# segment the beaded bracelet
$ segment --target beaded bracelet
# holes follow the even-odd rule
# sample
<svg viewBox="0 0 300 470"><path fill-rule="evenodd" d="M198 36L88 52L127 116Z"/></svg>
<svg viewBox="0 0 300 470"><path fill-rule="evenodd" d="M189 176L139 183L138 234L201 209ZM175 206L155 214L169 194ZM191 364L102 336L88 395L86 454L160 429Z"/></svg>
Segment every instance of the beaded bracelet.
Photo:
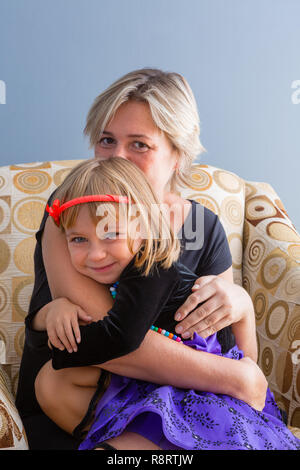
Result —
<svg viewBox="0 0 300 470"><path fill-rule="evenodd" d="M176 341L176 342L180 342L182 341L180 337L163 329L156 327L153 324L151 327L151 330L155 331L167 337ZM110 291L113 299L115 299L117 294L117 287L119 283L120 282L116 282L110 287Z"/></svg>

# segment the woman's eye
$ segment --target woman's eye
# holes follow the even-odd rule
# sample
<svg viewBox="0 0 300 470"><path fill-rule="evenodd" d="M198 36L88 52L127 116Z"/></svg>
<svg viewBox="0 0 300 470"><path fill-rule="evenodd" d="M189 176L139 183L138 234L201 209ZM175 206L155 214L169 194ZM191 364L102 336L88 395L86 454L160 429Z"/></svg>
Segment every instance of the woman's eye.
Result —
<svg viewBox="0 0 300 470"><path fill-rule="evenodd" d="M104 137L100 139L99 143L104 146L109 146L114 144L114 139L110 137Z"/></svg>
<svg viewBox="0 0 300 470"><path fill-rule="evenodd" d="M135 149L145 151L149 149L150 147L146 144L142 142L138 141L134 141L136 142L133 142L133 145Z"/></svg>

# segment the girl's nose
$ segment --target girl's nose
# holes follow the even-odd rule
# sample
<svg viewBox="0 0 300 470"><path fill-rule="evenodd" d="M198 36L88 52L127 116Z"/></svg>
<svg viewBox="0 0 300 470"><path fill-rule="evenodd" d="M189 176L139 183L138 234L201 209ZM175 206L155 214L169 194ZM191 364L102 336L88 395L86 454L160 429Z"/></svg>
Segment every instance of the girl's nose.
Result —
<svg viewBox="0 0 300 470"><path fill-rule="evenodd" d="M90 260L95 262L103 260L106 256L106 253L105 248L98 244L93 246L91 246L89 251L89 255L88 255Z"/></svg>

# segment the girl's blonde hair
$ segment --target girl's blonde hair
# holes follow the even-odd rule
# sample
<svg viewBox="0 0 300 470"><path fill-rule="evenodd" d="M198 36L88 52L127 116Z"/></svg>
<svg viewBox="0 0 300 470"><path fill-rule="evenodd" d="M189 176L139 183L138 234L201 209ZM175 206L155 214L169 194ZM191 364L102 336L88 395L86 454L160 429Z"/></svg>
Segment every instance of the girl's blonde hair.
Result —
<svg viewBox="0 0 300 470"><path fill-rule="evenodd" d="M78 197L89 195L108 194L127 196L129 203L101 202L87 202L91 217L96 224L102 219L98 216L100 207L103 219L104 213L106 218L112 216L126 221L127 231L127 242L129 250L134 254L133 247L134 239L131 235L131 225L137 221L143 234L142 244L135 258L135 267L143 269L142 275L148 275L155 263L159 262L163 268L168 268L179 258L181 245L170 226L168 219L161 209L160 203L142 171L134 164L120 157L114 157L104 160L89 159L84 161L72 169L63 182L56 190L54 197L60 200L61 204ZM63 231L69 228L76 223L81 204L77 204L63 211L60 216L60 225ZM134 213L137 208L138 212Z"/></svg>
<svg viewBox="0 0 300 470"><path fill-rule="evenodd" d="M121 105L130 100L139 101L148 103L154 123L169 139L178 153L178 167L171 177L170 184L171 191L175 191L179 186L186 185L190 178L190 171L192 163L201 152L206 151L199 140L200 128L199 117L196 102L192 90L184 77L177 73L165 72L158 69L146 68L128 73L115 82L96 98L88 114L84 132L90 139L90 144L93 148L99 141L105 128Z"/></svg>

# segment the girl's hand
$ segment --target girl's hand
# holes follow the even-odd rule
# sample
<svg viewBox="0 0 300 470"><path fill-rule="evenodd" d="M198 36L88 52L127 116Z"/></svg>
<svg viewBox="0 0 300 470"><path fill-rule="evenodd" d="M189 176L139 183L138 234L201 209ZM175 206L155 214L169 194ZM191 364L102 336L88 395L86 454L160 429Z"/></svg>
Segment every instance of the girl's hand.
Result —
<svg viewBox="0 0 300 470"><path fill-rule="evenodd" d="M239 286L218 276L212 275L201 277L197 279L192 289L192 293L178 310L175 315L175 320L180 321L175 329L176 333L181 335L185 339L191 337L194 332L205 338L230 325L240 321L247 310L251 308L251 300L247 292ZM200 307L196 308L200 303Z"/></svg>
<svg viewBox="0 0 300 470"><path fill-rule="evenodd" d="M69 353L77 351L77 345L81 340L79 325L83 325L91 323L92 319L81 307L74 304L65 298L59 298L52 301L49 306L45 321L48 335L49 341L53 346L61 350L67 349Z"/></svg>

